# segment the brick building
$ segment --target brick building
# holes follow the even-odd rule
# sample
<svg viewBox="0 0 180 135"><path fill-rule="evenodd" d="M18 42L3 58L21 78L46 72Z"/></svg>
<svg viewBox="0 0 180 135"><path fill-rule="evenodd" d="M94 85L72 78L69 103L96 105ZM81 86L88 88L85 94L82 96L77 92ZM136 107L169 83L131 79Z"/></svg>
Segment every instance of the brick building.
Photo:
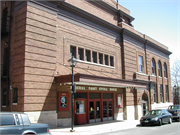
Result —
<svg viewBox="0 0 180 135"><path fill-rule="evenodd" d="M29 115L31 122L41 122L50 124L50 126L65 126L71 124L71 68L67 61L72 55L79 61L74 69L76 86L74 120L75 124L83 124L116 119L119 120L125 120L138 119L150 109L159 108L167 108L172 102L169 56L171 53L167 47L144 34L136 31L131 23L134 19L130 14L129 10L119 5L113 0L92 1L84 0L61 0L57 1L13 1L15 2L5 1L1 2L1 85L1 111L13 111L24 112Z"/></svg>

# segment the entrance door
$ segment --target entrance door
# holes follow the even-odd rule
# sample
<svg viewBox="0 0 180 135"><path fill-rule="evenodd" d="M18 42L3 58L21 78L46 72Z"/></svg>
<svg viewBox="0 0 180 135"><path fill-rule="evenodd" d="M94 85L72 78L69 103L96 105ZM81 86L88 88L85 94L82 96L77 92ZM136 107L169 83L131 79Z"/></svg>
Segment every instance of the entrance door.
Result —
<svg viewBox="0 0 180 135"><path fill-rule="evenodd" d="M113 116L112 107L112 101L103 101L103 121L112 120L113 120Z"/></svg>
<svg viewBox="0 0 180 135"><path fill-rule="evenodd" d="M90 101L89 104L89 111L90 115L89 113L90 116L89 119L90 117L89 122L89 123L98 122L102 121L101 120L100 115L100 101Z"/></svg>
<svg viewBox="0 0 180 135"><path fill-rule="evenodd" d="M148 111L148 97L146 93L144 93L142 97L142 107L143 115L145 115Z"/></svg>
<svg viewBox="0 0 180 135"><path fill-rule="evenodd" d="M143 106L142 104L143 108L143 115L145 115L147 113L148 109L147 105L147 101L142 101Z"/></svg>

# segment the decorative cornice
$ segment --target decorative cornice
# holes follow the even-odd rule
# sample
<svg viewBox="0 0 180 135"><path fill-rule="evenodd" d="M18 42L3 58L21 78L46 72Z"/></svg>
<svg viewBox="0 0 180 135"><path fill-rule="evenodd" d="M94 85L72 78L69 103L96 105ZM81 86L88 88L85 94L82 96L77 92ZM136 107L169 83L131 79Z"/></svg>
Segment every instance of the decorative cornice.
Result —
<svg viewBox="0 0 180 135"><path fill-rule="evenodd" d="M145 41L147 41L146 44L147 45L151 47L164 53L168 55L169 55L173 53L171 52L156 44L155 44L149 40L145 38L145 34L141 34L144 36L141 36L128 29L124 28L123 27L124 31L123 29L124 32L123 33L128 36L134 38L140 42L144 44L145 44Z"/></svg>
<svg viewBox="0 0 180 135"><path fill-rule="evenodd" d="M133 21L134 19L134 18L126 13L119 9L118 10L110 5L104 1L94 1L94 3L101 5L105 8L112 11L116 13L120 13L121 15L125 16L131 20L129 21Z"/></svg>
<svg viewBox="0 0 180 135"><path fill-rule="evenodd" d="M112 29L117 32L121 31L121 29L123 29L118 26L112 24L98 17L83 10L72 5L68 3L65 2L59 5L57 5L59 8L64 9L68 9L66 10L70 11L74 13L77 13L82 16L85 17L85 18L90 20L98 24L101 24L101 27L103 24L103 26L112 30Z"/></svg>

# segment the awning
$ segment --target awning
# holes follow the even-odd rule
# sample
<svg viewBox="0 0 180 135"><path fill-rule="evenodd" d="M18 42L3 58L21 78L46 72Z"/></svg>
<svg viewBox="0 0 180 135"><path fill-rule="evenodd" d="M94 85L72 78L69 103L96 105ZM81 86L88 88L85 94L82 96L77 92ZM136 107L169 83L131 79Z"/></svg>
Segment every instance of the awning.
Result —
<svg viewBox="0 0 180 135"><path fill-rule="evenodd" d="M126 88L137 88L146 89L146 87L147 83L143 82L139 82L138 80L138 82L133 80L128 80L120 79L110 78L98 76L89 75L83 74L79 74L79 73L74 75L74 81L76 84L83 85L101 86L113 87ZM72 76L73 75L64 75L62 76L56 76L56 83L59 84L71 84Z"/></svg>

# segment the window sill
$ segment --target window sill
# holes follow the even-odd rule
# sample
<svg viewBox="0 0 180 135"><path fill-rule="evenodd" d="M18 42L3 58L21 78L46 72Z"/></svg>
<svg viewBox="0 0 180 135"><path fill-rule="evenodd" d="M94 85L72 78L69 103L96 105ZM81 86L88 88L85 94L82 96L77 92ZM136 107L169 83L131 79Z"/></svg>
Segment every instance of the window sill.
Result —
<svg viewBox="0 0 180 135"><path fill-rule="evenodd" d="M136 72L136 74L147 76L150 76L142 72Z"/></svg>
<svg viewBox="0 0 180 135"><path fill-rule="evenodd" d="M17 105L17 103L13 103L13 105Z"/></svg>
<svg viewBox="0 0 180 135"><path fill-rule="evenodd" d="M91 62L80 60L78 60L78 62L86 64L94 65L99 66L110 68L115 69L115 67L111 66L109 66L101 64Z"/></svg>
<svg viewBox="0 0 180 135"><path fill-rule="evenodd" d="M155 75L149 75L152 77L158 77Z"/></svg>

